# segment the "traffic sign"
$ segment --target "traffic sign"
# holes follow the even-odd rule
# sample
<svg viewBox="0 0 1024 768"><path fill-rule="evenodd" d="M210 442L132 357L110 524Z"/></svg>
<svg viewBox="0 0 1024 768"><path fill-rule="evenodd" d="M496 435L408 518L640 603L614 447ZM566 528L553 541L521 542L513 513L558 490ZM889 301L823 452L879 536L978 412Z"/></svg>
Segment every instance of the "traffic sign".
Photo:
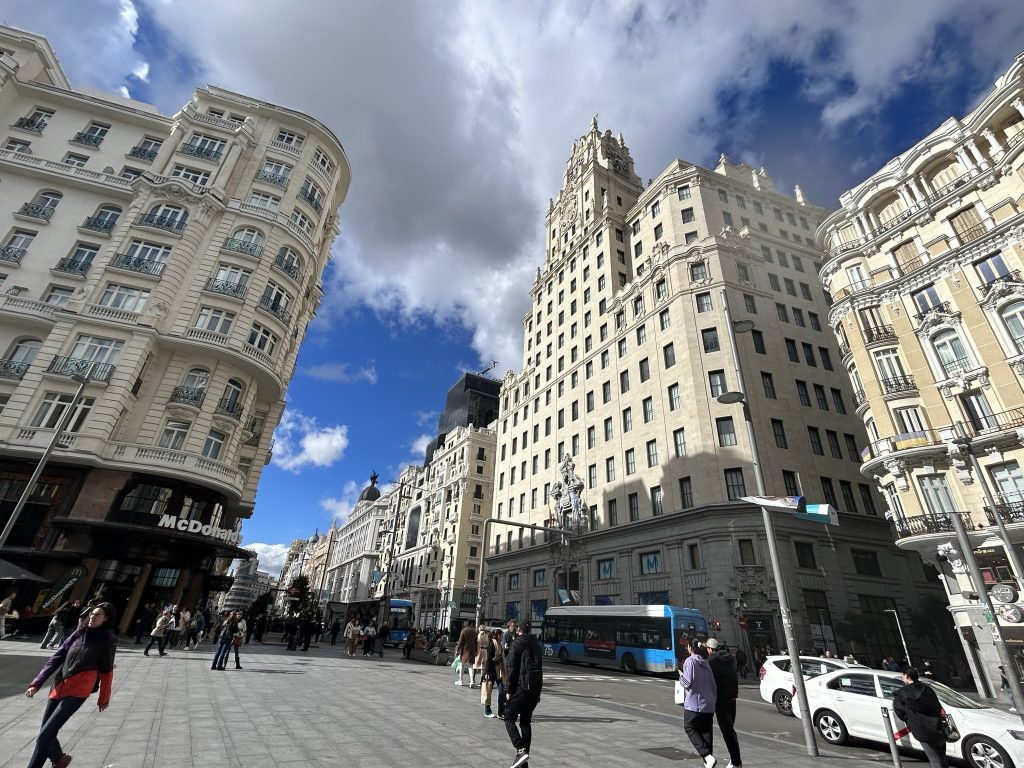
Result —
<svg viewBox="0 0 1024 768"><path fill-rule="evenodd" d="M1017 602L1018 598L1018 593L1013 587L1007 584L996 584L991 588L990 593L992 598L999 602L1008 604Z"/></svg>
<svg viewBox="0 0 1024 768"><path fill-rule="evenodd" d="M741 616L738 620L738 624L740 629L746 630L748 626L748 623L745 617Z"/></svg>

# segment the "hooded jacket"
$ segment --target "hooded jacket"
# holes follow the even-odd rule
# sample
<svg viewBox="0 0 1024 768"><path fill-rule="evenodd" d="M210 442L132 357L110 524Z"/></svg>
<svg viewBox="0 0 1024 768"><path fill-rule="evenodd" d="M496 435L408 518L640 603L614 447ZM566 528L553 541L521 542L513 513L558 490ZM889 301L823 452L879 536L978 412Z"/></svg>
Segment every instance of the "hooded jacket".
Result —
<svg viewBox="0 0 1024 768"><path fill-rule="evenodd" d="M543 684L542 651L536 636L528 631L516 637L511 646L506 662L506 691L509 699L519 695L540 696Z"/></svg>
<svg viewBox="0 0 1024 768"><path fill-rule="evenodd" d="M723 648L718 650L709 657L708 662L716 682L717 701L735 700L738 696L738 678L736 668L736 661L728 651Z"/></svg>
<svg viewBox="0 0 1024 768"><path fill-rule="evenodd" d="M86 698L99 688L99 706L106 706L110 701L116 642L116 636L112 630L103 626L95 628L83 628L72 633L46 663L30 685L35 688L41 688L48 678L55 673L53 686L48 698L53 699L76 697Z"/></svg>
<svg viewBox="0 0 1024 768"><path fill-rule="evenodd" d="M912 735L922 743L945 742L945 737L941 725L942 706L933 690L922 682L916 681L898 690L893 697L893 708L898 717L907 724Z"/></svg>
<svg viewBox="0 0 1024 768"><path fill-rule="evenodd" d="M683 706L685 710L704 713L714 713L717 700L717 689L714 675L708 662L702 656L690 655L684 662L680 675L680 679L685 689L685 694Z"/></svg>

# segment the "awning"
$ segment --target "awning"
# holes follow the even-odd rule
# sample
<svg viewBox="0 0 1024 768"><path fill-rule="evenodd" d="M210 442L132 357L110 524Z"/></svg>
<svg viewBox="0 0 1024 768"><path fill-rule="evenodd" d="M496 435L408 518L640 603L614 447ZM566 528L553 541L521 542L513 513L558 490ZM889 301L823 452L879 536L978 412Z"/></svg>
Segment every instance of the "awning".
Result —
<svg viewBox="0 0 1024 768"><path fill-rule="evenodd" d="M0 581L29 581L50 584L49 580L24 569L17 565L5 560L0 559Z"/></svg>

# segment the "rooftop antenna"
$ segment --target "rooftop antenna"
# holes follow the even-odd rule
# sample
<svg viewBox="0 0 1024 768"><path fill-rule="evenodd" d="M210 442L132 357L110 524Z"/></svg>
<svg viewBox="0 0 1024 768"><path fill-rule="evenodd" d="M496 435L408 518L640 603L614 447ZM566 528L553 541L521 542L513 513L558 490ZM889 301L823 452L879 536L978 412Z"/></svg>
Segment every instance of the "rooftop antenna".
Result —
<svg viewBox="0 0 1024 768"><path fill-rule="evenodd" d="M492 359L491 365L486 368L478 373L477 375L483 376L484 375L495 368L498 364L498 361Z"/></svg>

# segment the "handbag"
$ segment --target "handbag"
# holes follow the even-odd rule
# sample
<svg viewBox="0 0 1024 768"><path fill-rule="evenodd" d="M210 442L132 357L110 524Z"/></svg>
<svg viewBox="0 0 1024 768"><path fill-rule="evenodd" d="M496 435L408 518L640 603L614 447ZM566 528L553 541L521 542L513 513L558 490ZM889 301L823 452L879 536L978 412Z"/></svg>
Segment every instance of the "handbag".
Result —
<svg viewBox="0 0 1024 768"><path fill-rule="evenodd" d="M961 735L951 715L942 711L939 717L939 727L944 737L946 742L951 743L961 740Z"/></svg>
<svg viewBox="0 0 1024 768"><path fill-rule="evenodd" d="M460 657L456 657L454 661L453 661L451 665L451 669L457 673L461 673L461 665L462 665Z"/></svg>
<svg viewBox="0 0 1024 768"><path fill-rule="evenodd" d="M674 702L679 705L685 704L686 689L681 680L676 680L674 690Z"/></svg>
<svg viewBox="0 0 1024 768"><path fill-rule="evenodd" d="M238 635L234 635L231 639L231 645L235 647L240 647L242 643L242 637Z"/></svg>

